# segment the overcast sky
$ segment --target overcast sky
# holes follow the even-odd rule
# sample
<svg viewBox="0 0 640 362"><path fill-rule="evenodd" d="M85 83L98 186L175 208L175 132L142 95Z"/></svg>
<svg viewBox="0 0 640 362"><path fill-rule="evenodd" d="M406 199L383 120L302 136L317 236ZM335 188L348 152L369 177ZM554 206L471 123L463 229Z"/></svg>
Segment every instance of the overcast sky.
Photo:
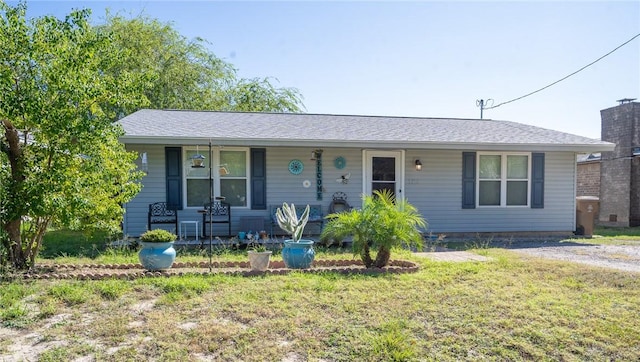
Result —
<svg viewBox="0 0 640 362"><path fill-rule="evenodd" d="M550 84L589 64L640 33L640 1L462 2L298 2L146 1L28 1L28 16L50 15L63 16L73 8L90 7L96 24L102 21L106 8L132 16L143 14L170 23L187 38L201 37L209 41L212 52L236 66L241 77L273 77L277 86L294 87L302 93L307 113L464 118L480 118L480 110L476 105L478 99L493 99L493 105L512 100ZM573 76L541 92L484 112L484 118L514 121L600 139L600 110L615 106L620 98L640 98L640 36L612 54Z"/></svg>

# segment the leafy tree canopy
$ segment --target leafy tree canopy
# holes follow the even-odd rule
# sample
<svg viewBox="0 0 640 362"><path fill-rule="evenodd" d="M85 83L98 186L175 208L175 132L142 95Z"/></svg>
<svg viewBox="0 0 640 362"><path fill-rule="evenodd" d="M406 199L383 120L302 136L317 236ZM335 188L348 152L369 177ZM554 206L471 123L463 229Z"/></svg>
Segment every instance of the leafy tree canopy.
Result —
<svg viewBox="0 0 640 362"><path fill-rule="evenodd" d="M119 74L124 71L144 73L149 81L144 87L144 94L149 101L150 108L232 111L285 112L298 112L302 109L300 93L294 88L276 88L269 79L245 79L237 77L236 70L233 66L217 57L207 47L208 43L200 37L190 40L181 35L169 24L164 24L157 20L141 16L129 19L119 15L111 15L108 11L105 24L97 27L100 31L111 35L114 42L124 53L123 59L110 71L114 74ZM123 109L126 115L136 109Z"/></svg>

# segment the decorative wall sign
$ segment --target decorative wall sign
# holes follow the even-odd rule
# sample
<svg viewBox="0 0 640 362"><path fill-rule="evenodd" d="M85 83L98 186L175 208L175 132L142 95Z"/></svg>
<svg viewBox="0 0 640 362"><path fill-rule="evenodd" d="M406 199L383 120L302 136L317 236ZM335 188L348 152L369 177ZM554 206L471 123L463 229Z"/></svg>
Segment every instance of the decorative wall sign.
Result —
<svg viewBox="0 0 640 362"><path fill-rule="evenodd" d="M346 161L343 156L338 156L340 157L335 158L334 162L334 166L338 169L343 169L346 165Z"/></svg>
<svg viewBox="0 0 640 362"><path fill-rule="evenodd" d="M322 174L322 150L317 150L316 153L316 185L317 200L321 201L323 196Z"/></svg>
<svg viewBox="0 0 640 362"><path fill-rule="evenodd" d="M349 180L351 176L351 173L347 173L340 176L340 178L336 179L336 183L337 182L345 184L348 184Z"/></svg>
<svg viewBox="0 0 640 362"><path fill-rule="evenodd" d="M291 160L288 166L288 168L291 174L297 175L303 172L304 166L302 162L300 160L294 159L295 160Z"/></svg>

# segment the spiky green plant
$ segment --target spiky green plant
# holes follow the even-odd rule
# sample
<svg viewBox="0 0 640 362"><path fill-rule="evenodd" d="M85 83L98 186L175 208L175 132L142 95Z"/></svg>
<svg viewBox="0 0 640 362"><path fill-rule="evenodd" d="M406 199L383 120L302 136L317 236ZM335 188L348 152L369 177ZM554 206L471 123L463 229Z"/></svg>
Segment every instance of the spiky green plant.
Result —
<svg viewBox="0 0 640 362"><path fill-rule="evenodd" d="M287 203L283 203L283 207L276 209L276 217L279 227L291 235L293 242L299 242L302 237L304 229L308 221L311 206L307 205L304 211L299 218L296 212L295 204L288 205Z"/></svg>
<svg viewBox="0 0 640 362"><path fill-rule="evenodd" d="M418 212L417 208L404 199L395 199L394 194L387 190L373 192L374 195L363 195L363 207L359 210L354 209L349 212L334 213L327 216L328 222L322 232L321 238L343 238L351 235L353 239L353 249L354 255L359 255L367 268L374 267L383 267L388 265L392 248L397 246L414 247L421 248L423 243L421 229L426 229L427 223ZM371 249L377 249L375 261L371 256Z"/></svg>

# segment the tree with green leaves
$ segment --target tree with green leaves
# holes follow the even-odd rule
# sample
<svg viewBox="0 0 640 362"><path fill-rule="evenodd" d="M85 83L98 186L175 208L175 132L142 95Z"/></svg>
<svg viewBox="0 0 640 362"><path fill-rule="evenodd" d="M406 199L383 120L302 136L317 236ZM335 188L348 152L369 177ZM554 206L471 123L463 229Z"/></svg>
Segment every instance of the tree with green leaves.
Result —
<svg viewBox="0 0 640 362"><path fill-rule="evenodd" d="M380 268L388 265L392 248L401 246L421 248L423 244L421 230L426 228L427 224L416 208L405 199L395 199L390 190L377 191L372 195L363 195L363 207L346 212L335 213L327 216L328 222L321 234L321 239L335 238L341 240L350 235L353 239L353 254L359 256L367 268L376 267ZM371 255L372 250L377 251L374 260Z"/></svg>
<svg viewBox="0 0 640 362"><path fill-rule="evenodd" d="M11 7L0 0L0 263L22 270L33 266L47 228L51 225L88 230L119 230L123 212L122 205L134 197L139 190L140 174L133 163L138 155L126 151L118 139L123 132L113 121L142 107L153 108L241 111L296 112L302 107L298 91L290 88L276 88L266 79L239 79L234 68L214 55L200 37L190 42L169 25L144 17L130 19L108 15L105 25L90 25L90 10L75 10L63 20L48 16L26 21L26 3Z"/></svg>
<svg viewBox="0 0 640 362"><path fill-rule="evenodd" d="M126 70L116 76L105 69L114 69L124 56L107 34L98 32L89 23L89 10L72 11L63 21L49 16L27 21L25 3L12 7L0 1L0 161L0 263L20 270L33 266L45 232L50 225L118 230L123 212L122 206L139 191L139 175L133 162L137 155L126 151L117 138L123 133L114 122L117 110L138 107L147 103L139 85L144 84L144 75Z"/></svg>
<svg viewBox="0 0 640 362"><path fill-rule="evenodd" d="M144 94L149 101L149 108L260 112L298 112L302 110L301 96L295 88L276 88L269 78L246 79L237 77L236 70L232 65L219 58L207 48L208 42L201 38L189 40L177 32L171 25L143 16L128 18L107 13L105 24L97 26L97 30L111 35L114 42L123 52L124 56L117 66L109 70L113 75L124 71L145 73L148 80L144 87ZM122 114L130 114L138 109L122 109Z"/></svg>

